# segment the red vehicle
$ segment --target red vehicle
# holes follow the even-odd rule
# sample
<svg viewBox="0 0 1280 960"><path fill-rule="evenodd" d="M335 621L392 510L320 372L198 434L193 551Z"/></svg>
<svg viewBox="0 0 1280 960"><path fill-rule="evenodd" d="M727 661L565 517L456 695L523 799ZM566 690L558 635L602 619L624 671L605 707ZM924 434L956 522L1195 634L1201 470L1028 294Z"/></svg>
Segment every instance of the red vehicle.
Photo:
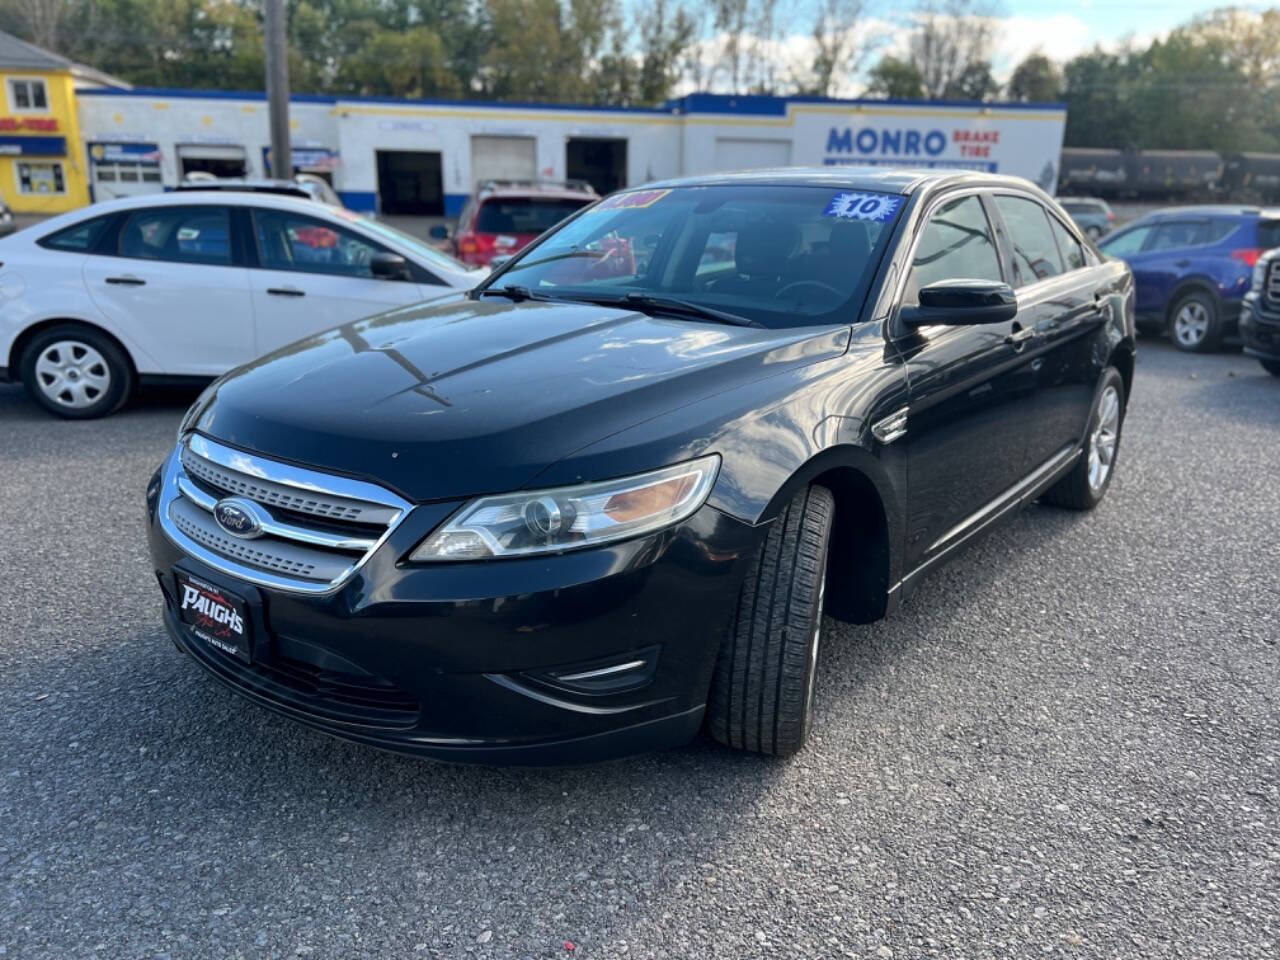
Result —
<svg viewBox="0 0 1280 960"><path fill-rule="evenodd" d="M594 189L584 181L527 181L492 180L481 183L460 214L456 232L451 236L445 226L432 227L430 234L433 239L447 240L451 253L465 264L488 267L495 257L509 257L522 249L538 236L581 208L599 199Z"/></svg>

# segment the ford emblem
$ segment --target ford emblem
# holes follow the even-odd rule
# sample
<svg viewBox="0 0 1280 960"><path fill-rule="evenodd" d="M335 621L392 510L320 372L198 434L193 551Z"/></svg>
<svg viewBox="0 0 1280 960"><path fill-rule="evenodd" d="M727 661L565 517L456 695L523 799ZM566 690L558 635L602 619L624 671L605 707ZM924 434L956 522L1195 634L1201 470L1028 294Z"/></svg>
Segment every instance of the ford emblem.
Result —
<svg viewBox="0 0 1280 960"><path fill-rule="evenodd" d="M232 536L243 539L253 539L263 534L263 519L256 504L242 498L226 498L217 502L213 509L213 515L216 522L221 529Z"/></svg>

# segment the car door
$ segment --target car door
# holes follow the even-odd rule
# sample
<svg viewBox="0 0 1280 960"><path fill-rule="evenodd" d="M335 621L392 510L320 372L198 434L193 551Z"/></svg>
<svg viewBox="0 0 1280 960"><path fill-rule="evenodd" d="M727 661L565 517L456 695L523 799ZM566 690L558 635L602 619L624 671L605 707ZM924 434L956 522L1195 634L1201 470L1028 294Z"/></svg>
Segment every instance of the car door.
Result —
<svg viewBox="0 0 1280 960"><path fill-rule="evenodd" d="M142 207L125 213L115 226L116 234L85 259L82 275L92 301L158 363L161 373L213 377L254 358L254 331L248 274L232 231L229 207L209 204Z"/></svg>
<svg viewBox="0 0 1280 960"><path fill-rule="evenodd" d="M1092 335L1102 323L1103 290L1086 267L1085 253L1079 238L1038 200L1022 194L1001 193L994 196L994 205L1000 221L997 230L1009 260L1018 302L1018 321L1033 333L1025 349L1037 382L1032 427L1028 432L1027 468L1029 472L1054 465L1078 447L1091 406L1096 373Z"/></svg>
<svg viewBox="0 0 1280 960"><path fill-rule="evenodd" d="M980 527L987 513L1025 474L1030 405L1034 399L1034 377L1025 359L1022 327L1018 321L962 326L931 325L907 331L894 318L895 341L905 364L909 395L905 427L910 491L906 551L907 570L927 562ZM936 200L918 234L898 306L915 306L921 287L945 279L981 279L1008 282L987 210L979 193L971 192Z"/></svg>
<svg viewBox="0 0 1280 960"><path fill-rule="evenodd" d="M1178 219L1159 222L1148 239L1139 258L1141 268L1134 267L1135 282L1139 285L1138 311L1162 317L1172 295L1179 282L1196 269L1196 248L1204 243L1210 231L1208 219Z"/></svg>
<svg viewBox="0 0 1280 960"><path fill-rule="evenodd" d="M436 286L426 291L412 279L397 280L374 277L370 266L374 255L390 251L370 239L331 220L275 208L255 207L246 209L248 241L251 245L250 278L258 351L263 354L332 327L442 293L444 288Z"/></svg>

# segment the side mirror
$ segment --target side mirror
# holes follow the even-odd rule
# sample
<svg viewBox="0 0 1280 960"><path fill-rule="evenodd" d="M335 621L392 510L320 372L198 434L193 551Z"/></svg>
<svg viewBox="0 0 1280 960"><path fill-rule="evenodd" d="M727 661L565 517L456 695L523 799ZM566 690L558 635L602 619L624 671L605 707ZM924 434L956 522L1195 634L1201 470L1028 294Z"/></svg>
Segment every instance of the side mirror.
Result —
<svg viewBox="0 0 1280 960"><path fill-rule="evenodd" d="M919 290L919 306L903 306L899 315L907 326L940 325L979 325L1011 320L1017 316L1016 295L1009 285L1002 282L971 279L958 279L935 282Z"/></svg>
<svg viewBox="0 0 1280 960"><path fill-rule="evenodd" d="M388 280L412 280L412 275L407 261L403 256L385 251L374 255L370 261L370 269L373 277Z"/></svg>
<svg viewBox="0 0 1280 960"><path fill-rule="evenodd" d="M442 224L437 224L432 226L428 230L428 237L433 240L443 241L449 239L449 230L447 226Z"/></svg>

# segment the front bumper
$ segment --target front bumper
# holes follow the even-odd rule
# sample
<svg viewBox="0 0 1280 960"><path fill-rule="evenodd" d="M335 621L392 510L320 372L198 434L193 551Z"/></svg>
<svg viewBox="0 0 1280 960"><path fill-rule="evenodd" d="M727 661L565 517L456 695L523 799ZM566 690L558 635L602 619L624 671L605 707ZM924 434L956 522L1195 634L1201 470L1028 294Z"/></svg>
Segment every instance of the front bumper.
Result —
<svg viewBox="0 0 1280 960"><path fill-rule="evenodd" d="M249 699L332 735L383 748L445 760L490 763L558 764L588 762L687 742L700 727L714 662L760 531L707 506L675 529L636 540L548 557L440 565L408 564L402 560L456 504L417 507L339 590L325 595L305 595L252 584L206 566L179 548L161 528L158 473L148 493L149 541L155 572L165 598L165 623L174 642L217 679ZM180 621L174 570L186 571L246 600L254 661L248 665L209 646ZM564 679L638 661L620 687Z"/></svg>
<svg viewBox="0 0 1280 960"><path fill-rule="evenodd" d="M1258 294L1252 293L1246 297L1241 311L1239 323L1239 334L1245 353L1262 359L1280 360L1280 309L1270 309Z"/></svg>

